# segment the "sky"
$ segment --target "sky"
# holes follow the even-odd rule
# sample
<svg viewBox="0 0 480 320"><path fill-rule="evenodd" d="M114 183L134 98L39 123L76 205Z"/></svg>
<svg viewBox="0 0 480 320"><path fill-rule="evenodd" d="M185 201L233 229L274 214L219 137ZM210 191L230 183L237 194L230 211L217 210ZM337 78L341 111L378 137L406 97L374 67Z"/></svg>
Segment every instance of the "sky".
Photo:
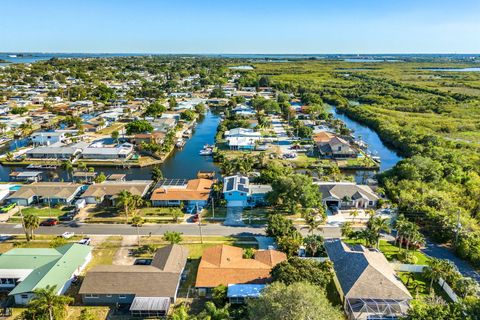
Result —
<svg viewBox="0 0 480 320"><path fill-rule="evenodd" d="M347 54L402 53L480 53L480 0L290 0L128 0L14 0L0 2L0 52L149 53L194 53L285 54L342 53Z"/></svg>

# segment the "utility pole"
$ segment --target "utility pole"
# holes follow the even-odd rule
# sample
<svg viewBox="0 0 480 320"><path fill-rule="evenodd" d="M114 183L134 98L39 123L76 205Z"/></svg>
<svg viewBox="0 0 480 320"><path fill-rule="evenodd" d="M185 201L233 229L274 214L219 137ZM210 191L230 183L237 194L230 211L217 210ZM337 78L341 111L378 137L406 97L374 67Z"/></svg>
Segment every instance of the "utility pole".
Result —
<svg viewBox="0 0 480 320"><path fill-rule="evenodd" d="M199 232L200 236L201 244L203 244L203 238L201 222L201 216L198 211L198 203L196 203L196 207L197 211L198 219Z"/></svg>
<svg viewBox="0 0 480 320"><path fill-rule="evenodd" d="M214 203L214 197L212 197L212 218L215 219Z"/></svg>
<svg viewBox="0 0 480 320"><path fill-rule="evenodd" d="M458 210L457 213L457 219L455 233L455 240L454 244L456 248L457 246L458 240L460 228L461 227L460 220L460 210Z"/></svg>

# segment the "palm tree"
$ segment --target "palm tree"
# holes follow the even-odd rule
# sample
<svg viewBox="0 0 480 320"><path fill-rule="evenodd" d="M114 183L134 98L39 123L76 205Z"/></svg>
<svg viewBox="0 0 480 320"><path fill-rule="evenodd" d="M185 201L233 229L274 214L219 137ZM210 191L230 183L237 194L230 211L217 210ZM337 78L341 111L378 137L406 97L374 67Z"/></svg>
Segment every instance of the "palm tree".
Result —
<svg viewBox="0 0 480 320"><path fill-rule="evenodd" d="M70 181L71 174L73 173L74 169L72 162L69 160L67 160L63 162L61 166L63 170L65 170L67 172L67 176ZM73 176L72 177L73 179Z"/></svg>
<svg viewBox="0 0 480 320"><path fill-rule="evenodd" d="M131 205L132 199L132 194L128 191L126 190L122 190L118 195L117 200L117 207L122 208L126 218L125 223L126 224L128 223L129 211Z"/></svg>
<svg viewBox="0 0 480 320"><path fill-rule="evenodd" d="M399 247L401 250L404 237L408 222L404 216L405 215L400 215L396 220L394 224L394 228L395 228L397 232L396 231L395 245L398 241L399 244Z"/></svg>
<svg viewBox="0 0 480 320"><path fill-rule="evenodd" d="M31 214L27 215L23 217L23 223L24 229L26 232L26 236L28 242L29 240L34 238L34 230L38 228L39 226L39 217L35 215Z"/></svg>
<svg viewBox="0 0 480 320"><path fill-rule="evenodd" d="M131 211L135 211L137 208L142 207L145 203L145 202L141 196L134 194L136 195L131 195L131 202L130 207Z"/></svg>
<svg viewBox="0 0 480 320"><path fill-rule="evenodd" d="M137 241L139 247L140 245L140 240L139 227L140 227L144 224L145 220L140 216L136 215L132 218L131 223L136 227L137 235Z"/></svg>
<svg viewBox="0 0 480 320"><path fill-rule="evenodd" d="M7 124L3 123L0 123L0 133L1 133L3 134L8 127Z"/></svg>
<svg viewBox="0 0 480 320"><path fill-rule="evenodd" d="M50 320L60 319L64 319L67 307L72 301L73 303L73 298L67 296L61 295L57 295L57 291L56 286L48 286L48 284L45 288L41 288L34 290L34 295L33 299L29 302L27 311L26 312L31 314L33 319L41 319L46 318Z"/></svg>
<svg viewBox="0 0 480 320"><path fill-rule="evenodd" d="M359 216L359 211L355 209L356 210L351 211L349 214L352 218L352 223L355 224L355 218Z"/></svg>
<svg viewBox="0 0 480 320"><path fill-rule="evenodd" d="M320 230L321 228L320 226L322 225L323 221L317 219L317 216L311 213L307 213L304 218L305 222L307 226L305 228L309 230L307 231L311 234L313 234L315 230Z"/></svg>
<svg viewBox="0 0 480 320"><path fill-rule="evenodd" d="M473 279L468 277L462 277L462 278L458 280L455 284L455 288L462 298L466 298L468 296L473 296L477 294L480 290L478 283Z"/></svg>
<svg viewBox="0 0 480 320"><path fill-rule="evenodd" d="M380 235L381 231L386 231L388 232L390 228L388 221L388 219L383 219L379 217L371 217L368 222L367 225L367 229L371 231L372 236L375 240L377 249L379 247Z"/></svg>
<svg viewBox="0 0 480 320"><path fill-rule="evenodd" d="M310 251L312 255L312 257L316 257L318 251L322 248L324 240L322 236L318 235L310 235L306 237L305 237L303 241L305 245Z"/></svg>
<svg viewBox="0 0 480 320"><path fill-rule="evenodd" d="M182 240L182 233L173 231L166 231L163 236L163 240L168 242L171 244L177 244L181 242Z"/></svg>
<svg viewBox="0 0 480 320"><path fill-rule="evenodd" d="M341 229L341 233L342 237L346 237L346 238L350 239L351 237L354 233L352 226L352 222L344 222L342 225Z"/></svg>
<svg viewBox="0 0 480 320"><path fill-rule="evenodd" d="M7 152L6 155L6 160L10 162L11 161L13 161L14 157L12 153L11 152Z"/></svg>
<svg viewBox="0 0 480 320"><path fill-rule="evenodd" d="M429 262L429 266L425 268L423 272L424 272L425 276L430 279L430 283L429 287L430 293L432 290L434 281L437 281L442 277L444 269L444 264L441 259L433 258L431 258Z"/></svg>
<svg viewBox="0 0 480 320"><path fill-rule="evenodd" d="M172 314L172 320L189 320L190 318L188 314L188 311L187 307L183 304L175 308Z"/></svg>
<svg viewBox="0 0 480 320"><path fill-rule="evenodd" d="M207 301L205 304L205 308L200 314L200 318L202 319L219 320L226 320L230 319L229 310L229 304L225 305L223 308L219 308L211 301Z"/></svg>
<svg viewBox="0 0 480 320"><path fill-rule="evenodd" d="M160 167L157 166L152 169L152 180L156 182L157 182L163 179L163 173Z"/></svg>

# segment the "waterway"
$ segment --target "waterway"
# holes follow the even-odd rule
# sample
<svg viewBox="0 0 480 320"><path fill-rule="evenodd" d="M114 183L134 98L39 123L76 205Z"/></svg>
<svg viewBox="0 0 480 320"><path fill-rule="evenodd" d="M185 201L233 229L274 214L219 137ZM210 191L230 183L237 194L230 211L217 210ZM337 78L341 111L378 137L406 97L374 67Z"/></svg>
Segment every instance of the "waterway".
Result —
<svg viewBox="0 0 480 320"><path fill-rule="evenodd" d="M172 155L160 166L165 178L191 179L197 176L198 171L212 171L219 172L211 156L200 156L198 151L206 144L213 144L215 139L216 130L220 121L219 115L214 112L209 110L205 115L200 118L193 132L192 138L188 139L183 149L174 151ZM125 173L128 180L151 179L151 171L152 167L134 168L128 168L96 167L95 172L103 172L107 175L114 173ZM24 167L0 166L0 181L9 181L9 174L13 171L21 171L26 169ZM50 179L54 172L59 175L57 179L62 179L67 180L68 174L63 170L59 169L54 171L44 171L43 179Z"/></svg>
<svg viewBox="0 0 480 320"><path fill-rule="evenodd" d="M399 161L403 159L402 157L398 155L395 151L385 145L381 140L378 134L373 130L350 118L345 114L338 112L336 108L330 105L330 111L336 119L343 121L349 129L351 129L355 138L362 140L368 144L368 149L372 155L381 157L380 172L390 169ZM356 171L356 178L357 182L361 182L373 174L361 171Z"/></svg>

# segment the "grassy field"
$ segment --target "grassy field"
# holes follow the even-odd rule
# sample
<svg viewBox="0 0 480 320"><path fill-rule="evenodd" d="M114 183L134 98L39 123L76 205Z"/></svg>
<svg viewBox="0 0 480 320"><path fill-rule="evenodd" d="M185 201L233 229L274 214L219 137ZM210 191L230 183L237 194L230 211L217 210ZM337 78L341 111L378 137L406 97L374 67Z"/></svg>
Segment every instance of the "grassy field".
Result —
<svg viewBox="0 0 480 320"><path fill-rule="evenodd" d="M400 248L389 242L385 240L380 240L380 244L379 249L385 256L389 261L393 261L398 260L396 255L400 252ZM421 265L428 265L429 257L419 251L412 251L415 256L416 256L418 260L416 264ZM360 244L365 245L364 241L360 240L350 240L344 239L344 242L350 244Z"/></svg>
<svg viewBox="0 0 480 320"><path fill-rule="evenodd" d="M79 317L83 309L87 309L89 314L92 315L92 319L99 319L97 320L107 319L107 316L110 309L109 307L96 307L88 306L90 307L78 306L68 306L66 317L62 320L75 320L79 319ZM17 319L24 309L22 308L14 308L12 316L5 318L7 320L13 320Z"/></svg>

